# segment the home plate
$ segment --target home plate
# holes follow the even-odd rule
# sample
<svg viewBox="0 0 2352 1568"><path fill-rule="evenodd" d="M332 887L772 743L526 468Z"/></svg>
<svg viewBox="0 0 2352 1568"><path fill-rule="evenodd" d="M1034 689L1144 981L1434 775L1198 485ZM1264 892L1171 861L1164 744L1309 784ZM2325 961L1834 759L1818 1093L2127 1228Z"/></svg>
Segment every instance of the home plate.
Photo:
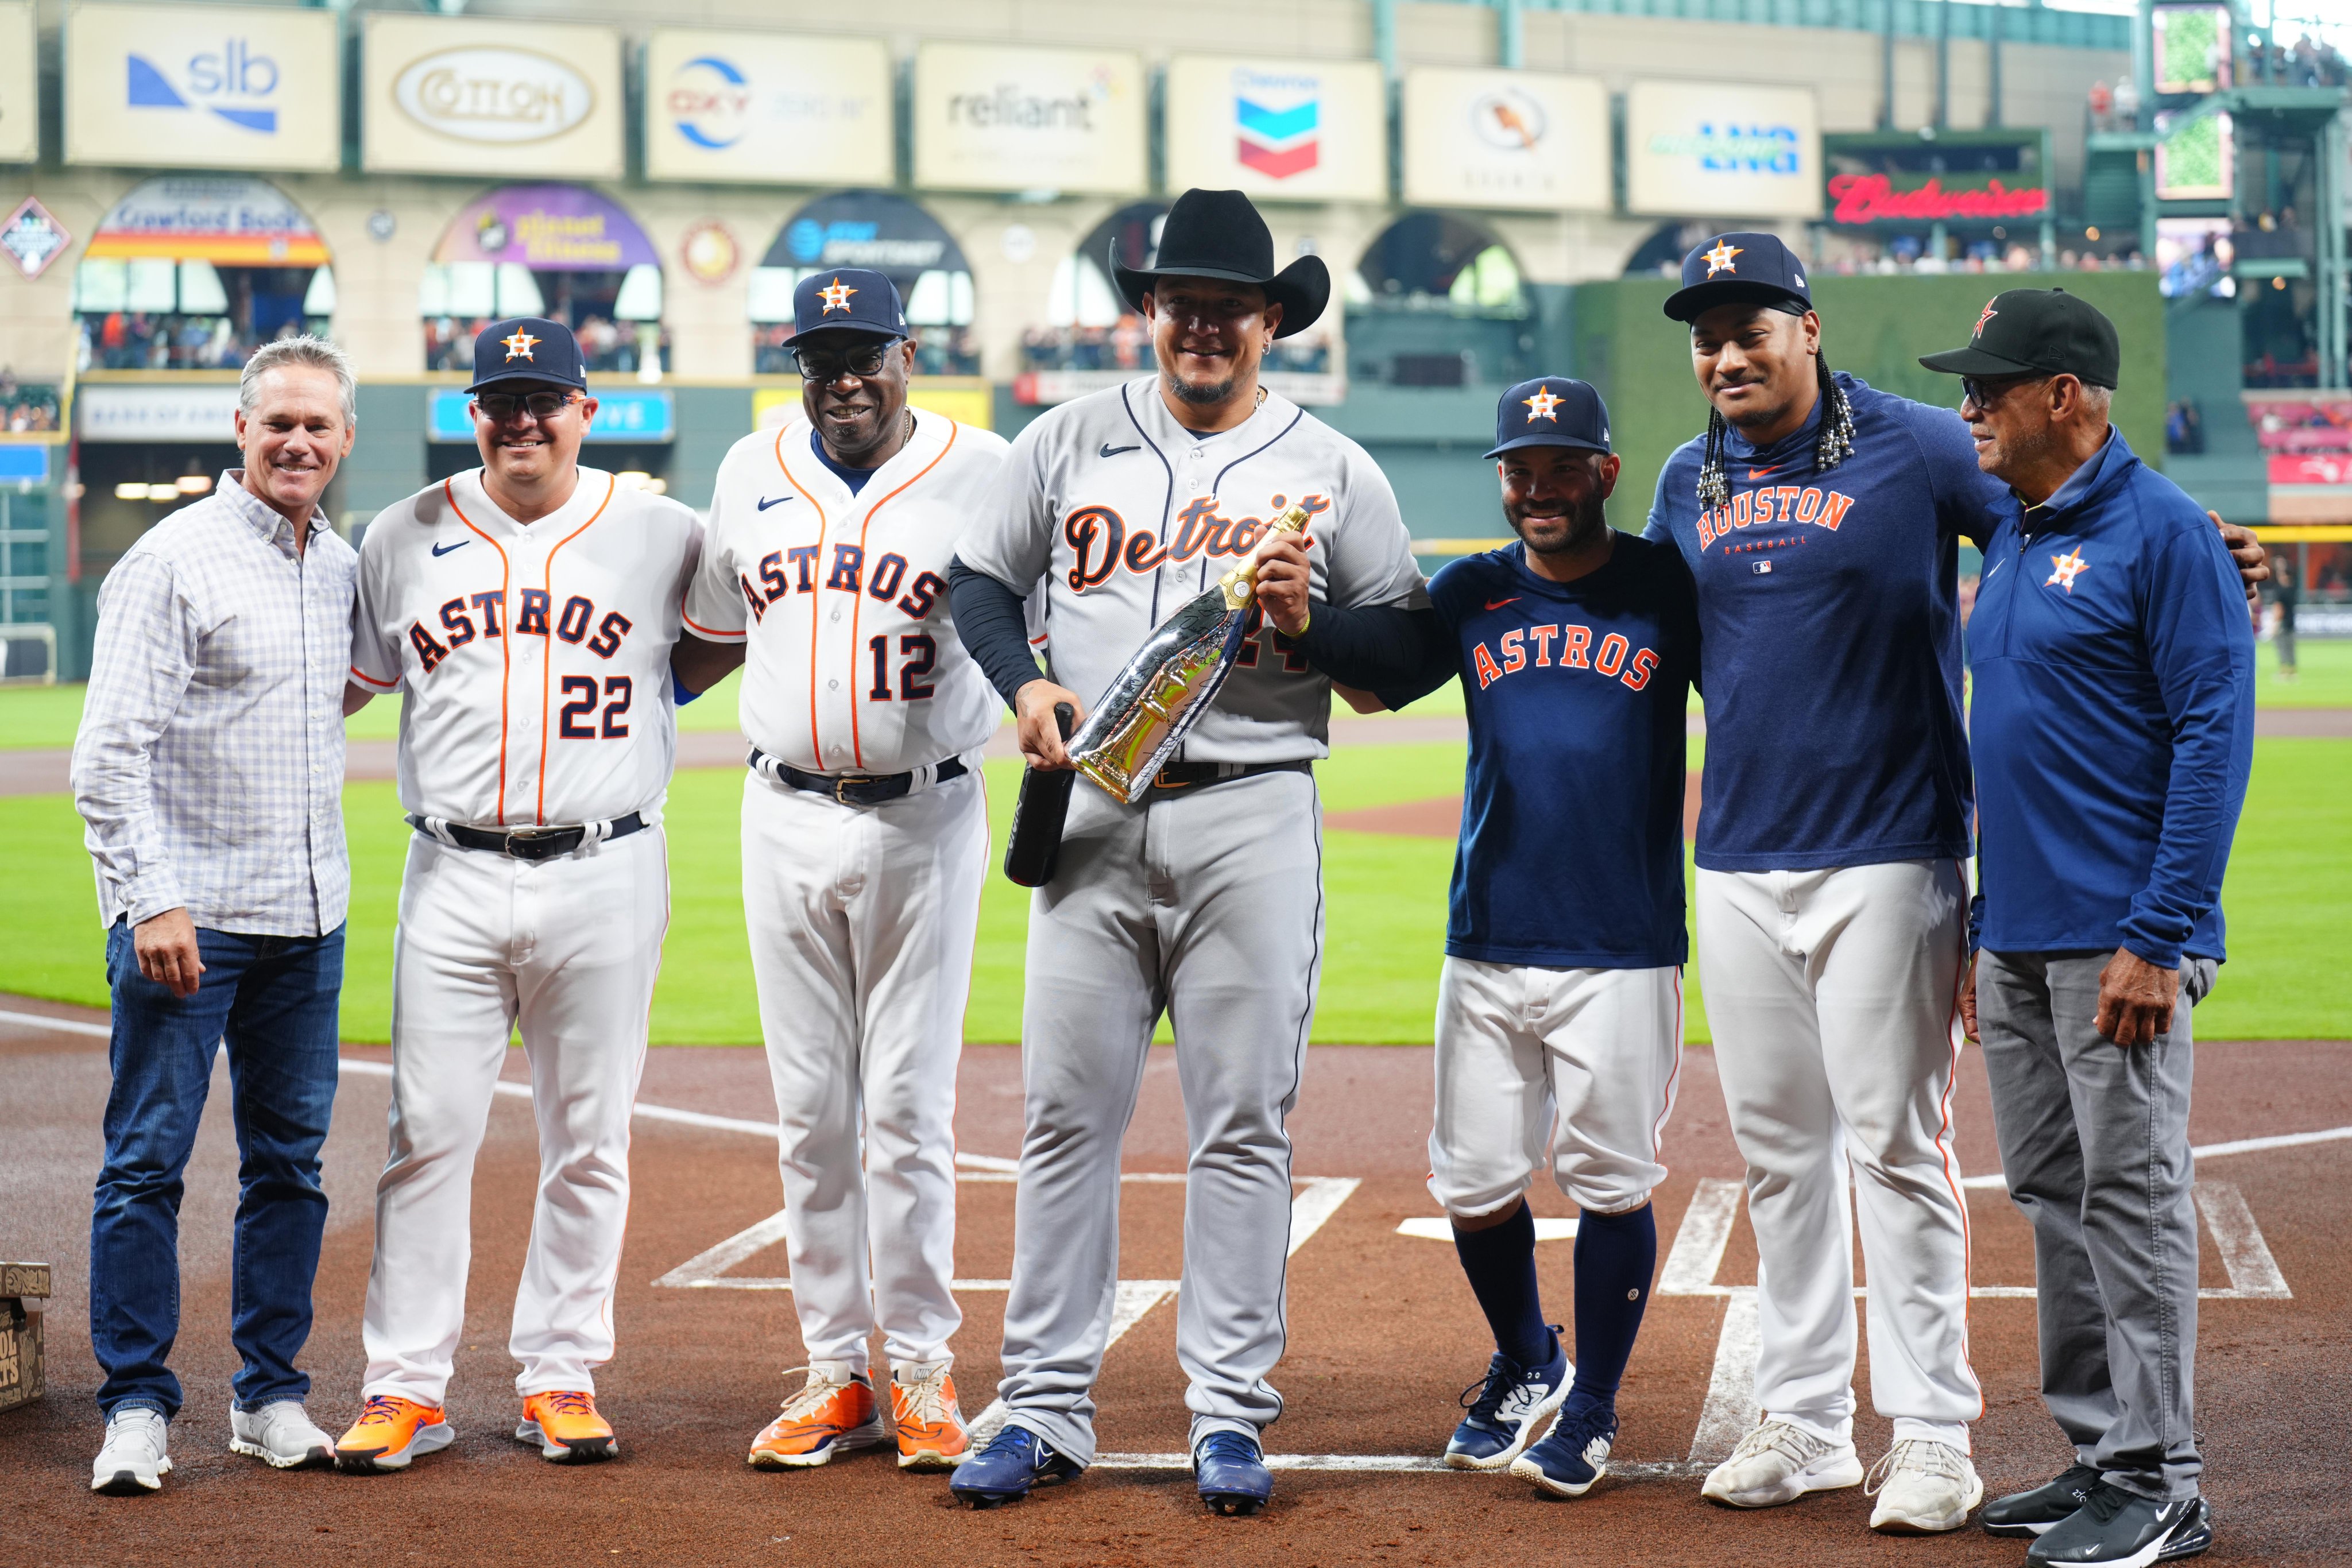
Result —
<svg viewBox="0 0 2352 1568"><path fill-rule="evenodd" d="M1416 1217L1406 1218L1397 1228L1397 1234L1432 1240L1452 1241L1454 1236L1451 1222L1446 1217ZM1573 1239L1577 1235L1578 1220L1572 1219L1537 1218L1534 1222L1536 1241L1545 1241Z"/></svg>

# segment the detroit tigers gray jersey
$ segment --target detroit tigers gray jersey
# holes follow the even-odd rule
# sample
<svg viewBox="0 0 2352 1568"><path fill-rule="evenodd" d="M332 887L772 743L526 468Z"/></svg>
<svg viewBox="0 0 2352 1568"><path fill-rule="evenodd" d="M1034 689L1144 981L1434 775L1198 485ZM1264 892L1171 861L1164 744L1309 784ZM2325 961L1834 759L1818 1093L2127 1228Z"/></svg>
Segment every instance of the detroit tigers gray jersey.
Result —
<svg viewBox="0 0 2352 1568"><path fill-rule="evenodd" d="M1154 627L1251 549L1270 518L1295 502L1311 512L1313 598L1341 606L1426 601L1391 486L1364 449L1286 399L1272 393L1234 429L1202 436L1182 427L1170 413L1151 375L1052 410L1018 435L991 496L957 547L963 563L1025 593L1044 580L1044 626L1053 679L1095 702ZM1328 754L1328 683L1265 626L1254 632L1213 706L1187 737L1181 758L1245 764L1318 758Z"/></svg>

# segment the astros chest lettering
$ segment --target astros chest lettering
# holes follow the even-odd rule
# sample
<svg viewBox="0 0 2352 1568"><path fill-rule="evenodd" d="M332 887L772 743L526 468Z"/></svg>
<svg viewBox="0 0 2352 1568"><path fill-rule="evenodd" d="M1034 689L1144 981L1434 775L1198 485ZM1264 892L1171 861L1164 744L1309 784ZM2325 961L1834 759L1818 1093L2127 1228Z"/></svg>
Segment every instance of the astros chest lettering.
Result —
<svg viewBox="0 0 2352 1568"><path fill-rule="evenodd" d="M545 645L580 648L583 653L608 663L622 652L646 607L647 591L631 591L625 571L575 545L576 556L506 560L486 540L469 539L463 550L444 541L419 572L405 634L422 675L433 676L453 660L467 665L479 657L496 662L509 639L534 639ZM546 586L521 586L515 580L540 578Z"/></svg>
<svg viewBox="0 0 2352 1568"><path fill-rule="evenodd" d="M1621 629L1601 618L1581 614L1575 607L1524 596L1484 595L1485 609L1466 619L1460 635L1479 691L1510 681L1512 691L1539 683L1574 682L1576 693L1611 685L1636 693L1647 686L1659 664L1654 627L1634 622Z"/></svg>
<svg viewBox="0 0 2352 1568"><path fill-rule="evenodd" d="M750 548L737 549L737 586L756 622L763 623L769 610L788 600L844 604L861 598L895 608L911 621L926 621L944 599L947 584L942 571L927 563L928 557L945 554L944 549L926 548L929 541L919 533L902 543L830 538L805 507L800 508L802 527L786 529L781 523L758 533Z"/></svg>

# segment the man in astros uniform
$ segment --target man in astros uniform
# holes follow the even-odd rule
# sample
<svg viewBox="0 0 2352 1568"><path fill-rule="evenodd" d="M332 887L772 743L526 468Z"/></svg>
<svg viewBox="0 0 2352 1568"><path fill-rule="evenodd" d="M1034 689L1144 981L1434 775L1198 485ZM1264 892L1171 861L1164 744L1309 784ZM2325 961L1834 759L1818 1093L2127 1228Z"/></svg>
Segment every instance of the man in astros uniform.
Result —
<svg viewBox="0 0 2352 1568"><path fill-rule="evenodd" d="M365 1408L336 1447L338 1465L352 1472L400 1469L454 1440L442 1406L464 1320L472 1171L510 1032L519 1027L529 1061L541 1155L538 1195L509 1343L524 1410L515 1435L557 1462L610 1458L617 1441L594 1406L593 1371L614 1353L613 1292L628 1205L628 1128L669 902L660 813L676 752L670 656L701 536L693 512L577 463L594 413L575 339L560 321L526 318L495 323L477 338L472 411L483 464L377 514L362 548L348 706L402 690L398 793L414 831L404 876L394 956L390 1155L378 1185L375 1249L364 1315Z"/></svg>
<svg viewBox="0 0 2352 1568"><path fill-rule="evenodd" d="M1076 787L1055 877L1033 895L1024 1020L1025 1116L1000 1394L1008 1422L950 1482L958 1496L985 1507L1077 1473L1095 1458L1092 1390L1117 1305L1118 1157L1157 1019L1171 1018L1191 1149L1177 1334L1199 1491L1214 1511L1255 1512L1272 1492L1257 1435L1283 1408L1267 1377L1281 1354L1292 1169L1284 1121L1297 1092L1319 973L1322 896L1314 760L1328 754L1328 683L1266 627L1254 625L1236 668L1143 802L1123 806L1090 783ZM1249 553L1271 519L1295 503L1309 512L1317 599L1341 604L1421 601L1422 586L1390 484L1361 448L1259 382L1259 364L1273 340L1312 325L1328 298L1328 272L1311 256L1276 272L1270 231L1244 194L1193 190L1179 198L1165 223L1156 267L1111 267L1123 294L1151 325L1153 372L1049 412L1024 431L959 547L952 594L960 634L1019 715L1021 747L1035 767L1068 768L1053 710L1065 703L1083 716L1154 628ZM1041 675L1024 634L1022 603L1042 583L1052 672Z"/></svg>
<svg viewBox="0 0 2352 1568"><path fill-rule="evenodd" d="M901 1467L951 1467L967 1450L948 1347L961 1317L951 1290L956 1199L951 1112L989 837L979 761L1002 709L951 625L945 584L956 541L1007 449L995 434L907 404L915 349L895 287L881 272L844 269L812 275L796 288L793 353L803 378L803 417L741 439L722 464L677 661L681 682L698 690L742 663L741 726L752 742L742 810L743 884L753 967L780 1124L786 1244L809 1375L749 1453L758 1468L811 1467L887 1437L868 1366L868 1339L879 1328L891 1374L891 1421Z"/></svg>

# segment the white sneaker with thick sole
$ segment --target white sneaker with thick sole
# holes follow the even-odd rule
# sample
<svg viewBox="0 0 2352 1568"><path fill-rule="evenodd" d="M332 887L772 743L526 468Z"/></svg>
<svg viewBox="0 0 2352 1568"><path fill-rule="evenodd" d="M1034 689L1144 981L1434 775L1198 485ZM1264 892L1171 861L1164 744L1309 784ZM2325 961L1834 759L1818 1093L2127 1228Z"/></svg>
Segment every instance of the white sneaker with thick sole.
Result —
<svg viewBox="0 0 2352 1568"><path fill-rule="evenodd" d="M1968 1456L1949 1445L1930 1439L1908 1439L1896 1443L1872 1469L1864 1490L1877 1499L1869 1524L1874 1530L1891 1533L1922 1534L1945 1532L1964 1527L1971 1511L1983 1500L1984 1488Z"/></svg>
<svg viewBox="0 0 2352 1568"><path fill-rule="evenodd" d="M231 1452L259 1458L275 1469L293 1469L332 1464L334 1439L312 1423L299 1400L280 1400L249 1412L231 1407Z"/></svg>
<svg viewBox="0 0 2352 1568"><path fill-rule="evenodd" d="M143 1406L118 1410L109 1418L104 1443L93 1465L91 1491L115 1496L133 1496L161 1489L161 1478L171 1471L166 1420L158 1411Z"/></svg>
<svg viewBox="0 0 2352 1568"><path fill-rule="evenodd" d="M1710 1473L1702 1488L1703 1498L1727 1506L1753 1509L1787 1504L1810 1492L1853 1487L1864 1482L1864 1469L1852 1444L1832 1444L1785 1421L1767 1421L1745 1436L1731 1456Z"/></svg>

